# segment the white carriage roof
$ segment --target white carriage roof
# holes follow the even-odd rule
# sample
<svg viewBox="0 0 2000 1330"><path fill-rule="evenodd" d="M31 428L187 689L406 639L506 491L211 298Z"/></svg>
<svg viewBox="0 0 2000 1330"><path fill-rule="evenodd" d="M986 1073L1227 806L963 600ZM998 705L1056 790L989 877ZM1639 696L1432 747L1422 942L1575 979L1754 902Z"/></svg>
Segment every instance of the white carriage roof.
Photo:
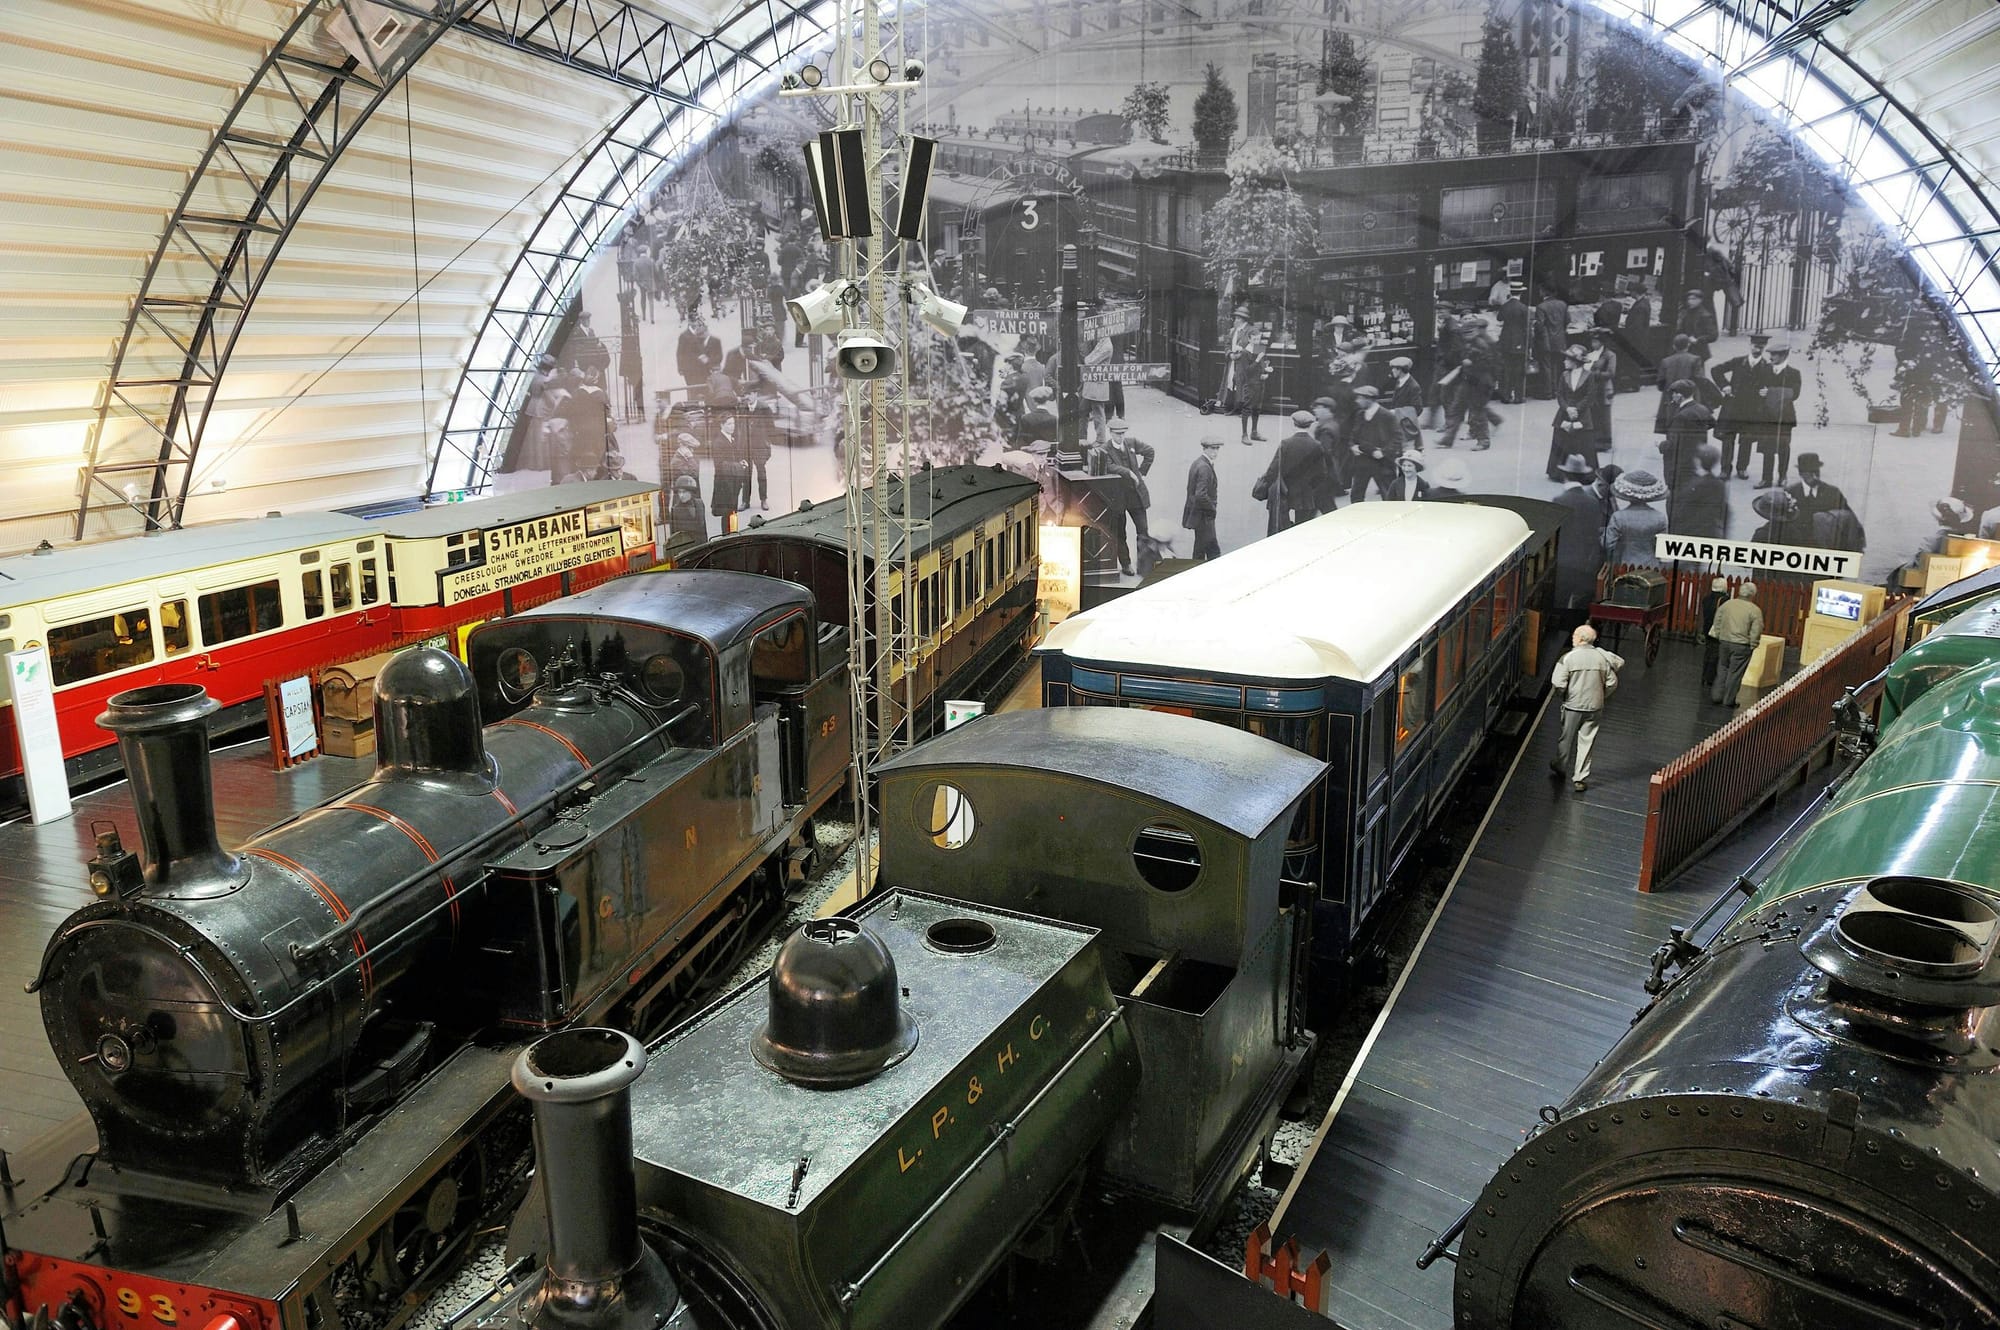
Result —
<svg viewBox="0 0 2000 1330"><path fill-rule="evenodd" d="M1387 672L1439 615L1499 567L1529 535L1528 525L1514 512L1468 504L1377 502L1350 507L1308 522L1066 620L1051 631L1040 648L1079 660L1253 678L1310 679L1332 677L1367 683Z"/></svg>
<svg viewBox="0 0 2000 1330"><path fill-rule="evenodd" d="M588 505L656 491L656 485L635 481L586 481L516 492L458 503L440 504L378 519L373 525L399 540L429 538L478 529L484 530L583 508Z"/></svg>
<svg viewBox="0 0 2000 1330"><path fill-rule="evenodd" d="M314 512L202 524L135 537L71 546L57 546L47 551L0 558L0 607L32 604L91 592L129 582L176 575L202 568L370 536L379 530L367 521L346 514Z"/></svg>

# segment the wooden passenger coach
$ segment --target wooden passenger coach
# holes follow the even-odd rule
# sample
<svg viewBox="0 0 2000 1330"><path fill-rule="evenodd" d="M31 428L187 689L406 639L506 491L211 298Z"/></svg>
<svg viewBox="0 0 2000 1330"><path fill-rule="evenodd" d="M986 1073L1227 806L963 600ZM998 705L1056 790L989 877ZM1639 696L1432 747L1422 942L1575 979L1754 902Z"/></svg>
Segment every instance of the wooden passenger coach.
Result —
<svg viewBox="0 0 2000 1330"><path fill-rule="evenodd" d="M48 648L64 754L72 782L96 777L118 765L112 737L94 724L111 694L148 684L199 683L225 708L212 727L218 734L263 718L264 685L533 605L651 563L653 555L652 487L635 482L592 482L427 509L371 522L339 513L310 513L199 525L136 538L60 548L0 559L0 653L38 645ZM21 769L12 704L0 694L0 809L21 803Z"/></svg>
<svg viewBox="0 0 2000 1330"><path fill-rule="evenodd" d="M1038 483L998 468L966 465L922 470L908 481L889 476L882 507L898 518L911 506L919 532L914 550L891 549L889 567L879 581L871 558L867 584L886 587L896 634L913 634L916 678L907 683L900 665L891 667L889 685L895 706L915 710L917 738L934 730L941 720L943 699L976 696L981 683L1021 658L1033 615L1038 577ZM759 523L675 555L677 567L724 568L785 578L810 588L826 622L844 622L849 608L845 522L842 504L832 501Z"/></svg>
<svg viewBox="0 0 2000 1330"><path fill-rule="evenodd" d="M1046 706L1134 706L1192 716L1276 739L1332 766L1321 801L1301 814L1288 843L1287 873L1321 885L1313 945L1323 984L1336 984L1351 943L1366 925L1393 872L1444 802L1519 683L1527 614L1523 596L1548 561L1555 529L1506 509L1472 504L1378 503L1342 509L1064 621L1039 646Z"/></svg>

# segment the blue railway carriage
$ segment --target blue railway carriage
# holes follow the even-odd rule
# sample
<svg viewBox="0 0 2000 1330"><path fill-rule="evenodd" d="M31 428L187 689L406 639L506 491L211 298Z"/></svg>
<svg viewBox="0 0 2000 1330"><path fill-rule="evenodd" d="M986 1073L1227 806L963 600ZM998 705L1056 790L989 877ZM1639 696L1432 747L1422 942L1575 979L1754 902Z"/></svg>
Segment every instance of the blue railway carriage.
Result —
<svg viewBox="0 0 2000 1330"><path fill-rule="evenodd" d="M1529 613L1523 597L1555 537L1507 509L1482 505L1381 502L1341 509L1064 621L1038 647L1046 706L1131 706L1192 716L1272 738L1331 765L1321 798L1299 812L1288 840L1286 874L1321 887L1314 928L1315 988L1323 997L1343 990L1349 954L1395 870L1438 811L1521 681L1520 657Z"/></svg>

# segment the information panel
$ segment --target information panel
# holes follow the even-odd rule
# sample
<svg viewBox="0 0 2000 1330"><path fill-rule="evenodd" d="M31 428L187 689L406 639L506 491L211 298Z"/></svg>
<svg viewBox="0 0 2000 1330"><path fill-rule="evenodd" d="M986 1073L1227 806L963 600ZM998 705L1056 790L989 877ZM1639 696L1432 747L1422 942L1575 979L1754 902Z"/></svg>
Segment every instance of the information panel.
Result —
<svg viewBox="0 0 2000 1330"><path fill-rule="evenodd" d="M32 819L36 824L69 817L71 806L61 742L53 700L53 681L46 650L40 646L8 653L6 659L18 741Z"/></svg>

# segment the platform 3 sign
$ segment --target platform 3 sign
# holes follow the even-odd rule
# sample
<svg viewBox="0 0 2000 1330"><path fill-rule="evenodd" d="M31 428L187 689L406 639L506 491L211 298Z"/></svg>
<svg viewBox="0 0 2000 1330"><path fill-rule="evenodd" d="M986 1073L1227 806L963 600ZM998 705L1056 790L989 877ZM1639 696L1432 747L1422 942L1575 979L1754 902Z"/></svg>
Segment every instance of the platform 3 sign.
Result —
<svg viewBox="0 0 2000 1330"><path fill-rule="evenodd" d="M1742 567L1758 571L1797 573L1818 577L1855 578L1859 572L1862 557L1858 552L1738 541L1728 541L1669 534L1656 535L1655 554L1662 561L1679 561Z"/></svg>
<svg viewBox="0 0 2000 1330"><path fill-rule="evenodd" d="M485 533L486 559L482 564L447 570L439 574L441 603L449 605L526 582L572 570L590 563L614 558L622 551L622 538L616 530L593 534L588 532L584 512L574 511L494 529Z"/></svg>
<svg viewBox="0 0 2000 1330"><path fill-rule="evenodd" d="M18 743L32 819L37 824L69 817L71 806L62 746L53 700L53 684L47 651L40 646L6 653L7 679L13 705Z"/></svg>

